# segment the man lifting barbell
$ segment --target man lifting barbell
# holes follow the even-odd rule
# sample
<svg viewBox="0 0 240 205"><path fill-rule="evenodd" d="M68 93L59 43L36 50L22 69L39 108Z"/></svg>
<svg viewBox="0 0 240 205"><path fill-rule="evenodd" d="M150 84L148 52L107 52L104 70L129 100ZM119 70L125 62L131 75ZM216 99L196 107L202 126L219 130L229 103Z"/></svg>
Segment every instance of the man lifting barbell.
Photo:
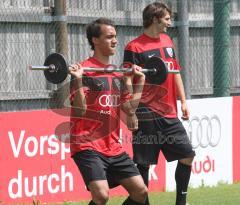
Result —
<svg viewBox="0 0 240 205"><path fill-rule="evenodd" d="M71 121L71 134L70 141L71 155L79 169L86 185L86 186L91 193L92 199L89 205L106 205L109 195L109 188L113 187L119 184L123 186L128 192L130 196L122 203L125 205L137 205L144 204L147 196L147 189L139 172L135 165L128 155L124 151L119 141L120 121L119 117L120 107L126 113L129 122L137 120L132 104L137 99L141 97L142 88L145 81L145 77L143 73L139 71L141 68L137 66L132 66L132 71L130 75L134 75L137 79L136 92L131 95L119 86L120 80L130 76L125 76L118 73L84 71L84 67L89 67L94 68L94 71L99 71L108 67L110 56L115 54L117 42L116 37L116 31L112 21L105 18L101 18L94 21L87 26L87 37L90 45L93 51L93 56L80 63L74 64L69 66L61 55L57 54L53 54L48 57L45 62L45 67L39 68L44 70L45 75L47 79L54 83L58 83L64 80L70 72L72 79L70 83ZM83 74L88 77L101 82L101 89L96 91L91 88L83 86ZM129 123L129 127L137 124L135 123ZM132 131L138 127L131 127ZM96 120L103 119L103 121Z"/></svg>

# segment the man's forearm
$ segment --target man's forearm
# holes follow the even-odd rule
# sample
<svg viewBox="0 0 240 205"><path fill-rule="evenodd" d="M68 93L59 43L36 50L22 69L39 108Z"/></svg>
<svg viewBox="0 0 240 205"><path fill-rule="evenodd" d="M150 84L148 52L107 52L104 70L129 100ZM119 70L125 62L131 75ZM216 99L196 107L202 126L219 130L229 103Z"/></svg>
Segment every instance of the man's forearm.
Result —
<svg viewBox="0 0 240 205"><path fill-rule="evenodd" d="M125 82L126 87L128 92L132 95L132 98L128 101L123 104L122 108L124 112L128 115L134 115L141 99L143 87L144 87L145 78L141 78L139 79L137 84L133 85L132 83L132 79L130 77L126 77Z"/></svg>
<svg viewBox="0 0 240 205"><path fill-rule="evenodd" d="M182 79L180 74L176 74L175 77L175 81L177 89L177 93L180 101L182 102L180 103L185 103L186 101L185 93L183 84Z"/></svg>
<svg viewBox="0 0 240 205"><path fill-rule="evenodd" d="M145 80L146 79L143 78L139 79L138 83L134 85L133 86L133 97L131 101L130 100L131 106L134 107L132 108L136 110L137 109L142 96L143 87L144 87Z"/></svg>
<svg viewBox="0 0 240 205"><path fill-rule="evenodd" d="M73 83L74 88L74 92L75 92L73 101L72 105L73 115L76 116L83 116L86 112L86 100L82 85L82 79L75 79Z"/></svg>

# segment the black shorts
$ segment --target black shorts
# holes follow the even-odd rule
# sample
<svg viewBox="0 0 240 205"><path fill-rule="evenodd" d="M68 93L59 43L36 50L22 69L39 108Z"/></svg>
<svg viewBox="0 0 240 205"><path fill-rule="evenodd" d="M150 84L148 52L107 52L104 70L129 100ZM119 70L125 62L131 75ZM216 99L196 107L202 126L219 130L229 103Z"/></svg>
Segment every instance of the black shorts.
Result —
<svg viewBox="0 0 240 205"><path fill-rule="evenodd" d="M139 122L139 129L133 133L133 139L132 143L133 147L133 159L135 163L142 164L157 164L160 151L162 151L165 157L168 162L185 158L194 157L195 153L193 149L190 141L188 137L185 129L181 122L178 118L165 118L152 113L151 112L152 117L148 117L148 120L140 119Z"/></svg>
<svg viewBox="0 0 240 205"><path fill-rule="evenodd" d="M130 158L128 154L126 153L125 152L119 155L111 157L107 157L98 152L91 150L86 150L76 153L73 157L73 158L80 171L84 181L87 187L91 181L102 180L107 180L110 188L111 188L115 187L119 185L121 180L134 176L140 175L138 170L134 163Z"/></svg>

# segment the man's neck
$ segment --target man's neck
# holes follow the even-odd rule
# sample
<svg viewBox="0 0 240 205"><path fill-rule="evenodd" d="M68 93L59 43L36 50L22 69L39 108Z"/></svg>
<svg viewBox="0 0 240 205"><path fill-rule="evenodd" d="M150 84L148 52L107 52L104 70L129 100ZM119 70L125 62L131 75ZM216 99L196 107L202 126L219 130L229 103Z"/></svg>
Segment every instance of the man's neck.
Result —
<svg viewBox="0 0 240 205"><path fill-rule="evenodd" d="M160 33L159 30L155 29L157 28L153 26L152 26L148 27L148 28L144 30L144 34L152 38L159 38Z"/></svg>
<svg viewBox="0 0 240 205"><path fill-rule="evenodd" d="M94 51L93 57L99 61L101 63L105 65L108 65L110 63L110 59L109 56L105 56L99 53L95 52Z"/></svg>

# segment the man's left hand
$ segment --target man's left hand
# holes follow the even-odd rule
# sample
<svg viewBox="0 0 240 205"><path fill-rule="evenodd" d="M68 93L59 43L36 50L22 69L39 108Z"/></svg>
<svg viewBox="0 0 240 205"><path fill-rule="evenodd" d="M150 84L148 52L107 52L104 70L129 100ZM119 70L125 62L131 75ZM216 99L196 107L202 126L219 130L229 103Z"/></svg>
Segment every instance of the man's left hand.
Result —
<svg viewBox="0 0 240 205"><path fill-rule="evenodd" d="M190 114L188 107L186 103L182 103L181 105L182 115L182 119L185 120L189 120Z"/></svg>

